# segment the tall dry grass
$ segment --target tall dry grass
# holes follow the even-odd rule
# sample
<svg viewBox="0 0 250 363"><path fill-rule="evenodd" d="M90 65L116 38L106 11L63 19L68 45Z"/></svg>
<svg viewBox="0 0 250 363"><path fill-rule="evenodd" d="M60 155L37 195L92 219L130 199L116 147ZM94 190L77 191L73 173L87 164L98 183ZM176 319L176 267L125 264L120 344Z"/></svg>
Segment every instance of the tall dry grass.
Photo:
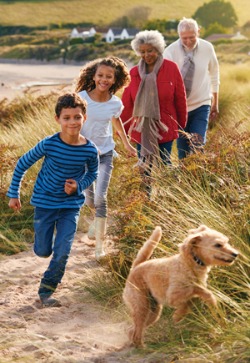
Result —
<svg viewBox="0 0 250 363"><path fill-rule="evenodd" d="M148 344L146 352L149 361L171 361L183 358L205 362L246 362L250 360L249 317L250 261L250 187L249 183L250 159L250 135L248 94L249 90L249 83L244 81L250 77L245 66L222 72L221 114L218 122L210 126L205 153L194 155L178 164L173 154L173 167L157 166L152 173L153 193L149 202L141 190L139 171L134 166L135 160L126 160L123 156L117 159L109 194L111 211L109 216L112 222L110 233L118 237L119 255L110 257L107 270L110 278L98 276L95 281L90 281L88 289L101 301L105 301L108 306L124 309L121 299L122 291L130 265L138 250L156 224L163 227L163 236L160 246L155 252L155 257L175 254L178 249L178 245L186 235L188 230L203 223L226 234L234 246L240 250L241 256L233 267L212 269L209 280L209 288L213 290L219 302L219 309L213 313L201 302L194 302L193 311L179 326L173 326L171 318L172 310L166 307L161 320L147 332L146 340ZM224 90L230 90L230 95Z"/></svg>
<svg viewBox="0 0 250 363"><path fill-rule="evenodd" d="M45 97L43 96L36 98L30 95L16 99L12 102L2 101L0 115L1 119L0 146L0 194L1 198L0 205L1 212L0 229L0 254L9 254L16 253L27 248L29 243L33 242L33 207L30 206L29 202L33 188L34 182L40 163L36 163L26 174L22 186L21 196L22 210L20 213L14 213L8 207L8 199L6 195L7 190L10 183L15 164L20 156L34 146L40 140L46 136L54 133L58 128L54 118L54 107L56 95L53 93Z"/></svg>
<svg viewBox="0 0 250 363"><path fill-rule="evenodd" d="M112 222L109 232L118 237L118 245L120 252L117 256L109 257L106 277L99 275L87 284L87 289L110 308L123 312L125 308L121 300L122 291L130 265L138 250L156 224L163 227L163 237L160 245L153 257L169 256L177 252L179 244L187 234L187 230L203 223L224 233L230 238L230 243L241 251L241 256L231 268L213 268L209 278L209 287L217 297L219 304L219 310L211 312L205 305L198 301L194 301L192 313L178 326L172 324L172 309L166 307L159 322L148 330L146 336L147 348L138 355L148 356L146 362L166 362L186 358L200 362L247 362L250 357L249 342L249 322L250 252L249 225L250 207L249 164L249 133L233 131L229 127L220 138L228 138L226 143L215 144L210 140L204 155L195 155L184 161L181 165L168 168L162 165L152 173L153 196L149 202L140 188L140 180L137 169L133 169L133 161L126 162L123 158L117 160L111 187L110 196L115 207L110 213ZM235 144L230 147L234 140Z"/></svg>

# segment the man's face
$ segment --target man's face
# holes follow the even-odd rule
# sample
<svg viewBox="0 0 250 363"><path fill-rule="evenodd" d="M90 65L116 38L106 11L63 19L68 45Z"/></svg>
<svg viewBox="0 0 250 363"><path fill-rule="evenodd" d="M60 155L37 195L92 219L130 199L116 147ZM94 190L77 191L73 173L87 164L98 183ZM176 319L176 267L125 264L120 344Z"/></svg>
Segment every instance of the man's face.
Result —
<svg viewBox="0 0 250 363"><path fill-rule="evenodd" d="M180 33L180 39L183 45L186 49L190 51L193 50L196 45L198 36L199 36L199 33L193 30L187 30L189 31L184 31Z"/></svg>

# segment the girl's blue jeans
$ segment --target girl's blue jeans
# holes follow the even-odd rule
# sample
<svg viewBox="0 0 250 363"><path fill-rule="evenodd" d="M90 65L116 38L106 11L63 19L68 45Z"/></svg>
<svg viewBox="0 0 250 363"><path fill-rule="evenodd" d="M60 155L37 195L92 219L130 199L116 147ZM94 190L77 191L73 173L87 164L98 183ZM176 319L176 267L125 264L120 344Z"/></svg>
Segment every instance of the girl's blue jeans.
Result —
<svg viewBox="0 0 250 363"><path fill-rule="evenodd" d="M70 253L79 218L80 208L73 208L49 209L36 207L34 217L34 229L35 233L34 250L35 254L40 257L48 257L52 255L50 263L41 280L41 281L38 293L41 298L49 297L54 292L61 280L64 274L66 266Z"/></svg>
<svg viewBox="0 0 250 363"><path fill-rule="evenodd" d="M85 191L86 197L85 204L91 208L95 208L95 213L96 217L100 217L103 218L107 217L107 208L108 210L107 201L107 197L108 189L112 173L113 167L113 150L112 150L104 154L100 155L99 171L98 176L94 183Z"/></svg>
<svg viewBox="0 0 250 363"><path fill-rule="evenodd" d="M208 126L210 112L211 106L209 105L204 105L188 113L188 119L187 124L184 131L190 134L196 134L200 135L204 145L206 142L206 134ZM188 138L184 135L180 133L177 140L178 158L181 159L185 158L192 150L192 146L190 143Z"/></svg>

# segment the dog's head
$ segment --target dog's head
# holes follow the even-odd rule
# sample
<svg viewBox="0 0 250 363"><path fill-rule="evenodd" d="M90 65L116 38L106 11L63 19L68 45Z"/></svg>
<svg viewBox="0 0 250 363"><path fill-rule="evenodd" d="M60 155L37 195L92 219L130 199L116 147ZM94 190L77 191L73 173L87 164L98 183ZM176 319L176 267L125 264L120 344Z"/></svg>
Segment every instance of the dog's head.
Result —
<svg viewBox="0 0 250 363"><path fill-rule="evenodd" d="M180 246L180 252L184 255L189 259L191 259L201 266L229 265L231 265L239 254L239 252L230 245L228 237L219 232L208 227L204 225L200 225L197 229L193 229L189 230L187 238L184 241Z"/></svg>

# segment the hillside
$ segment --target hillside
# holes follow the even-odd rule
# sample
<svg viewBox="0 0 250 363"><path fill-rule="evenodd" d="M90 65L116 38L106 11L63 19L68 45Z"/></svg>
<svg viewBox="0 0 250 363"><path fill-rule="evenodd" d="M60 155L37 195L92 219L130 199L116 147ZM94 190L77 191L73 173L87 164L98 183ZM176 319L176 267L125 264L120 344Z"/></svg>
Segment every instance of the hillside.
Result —
<svg viewBox="0 0 250 363"><path fill-rule="evenodd" d="M15 25L38 26L53 24L73 23L77 24L90 22L96 25L105 26L117 19L127 16L128 18L135 13L135 8L139 7L144 8L144 13L148 14L148 19L178 19L184 16L190 17L204 2L204 0L194 0L191 2L186 2L182 0L176 0L174 6L172 0L156 0L152 2L151 0L126 0L122 1L118 0L113 1L107 12L107 3L101 0L93 0L89 1L77 0L65 1L61 0L45 1L41 0L19 1L8 2L0 0L0 25ZM238 24L240 26L244 25L249 20L250 4L249 0L230 0L233 6L239 19Z"/></svg>

